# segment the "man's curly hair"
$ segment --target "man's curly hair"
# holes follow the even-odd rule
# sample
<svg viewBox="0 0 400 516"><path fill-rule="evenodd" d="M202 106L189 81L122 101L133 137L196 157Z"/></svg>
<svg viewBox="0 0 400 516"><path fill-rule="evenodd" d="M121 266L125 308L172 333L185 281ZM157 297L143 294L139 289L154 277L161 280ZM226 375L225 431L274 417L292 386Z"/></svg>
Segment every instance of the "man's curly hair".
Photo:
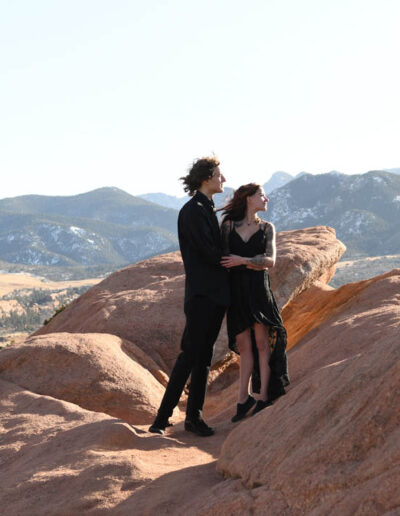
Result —
<svg viewBox="0 0 400 516"><path fill-rule="evenodd" d="M198 190L203 182L204 181L212 177L215 167L220 166L220 161L214 156L210 157L205 157L195 160L192 164L186 176L179 178L183 183L184 187L184 191L188 193L189 196L193 196L196 191Z"/></svg>

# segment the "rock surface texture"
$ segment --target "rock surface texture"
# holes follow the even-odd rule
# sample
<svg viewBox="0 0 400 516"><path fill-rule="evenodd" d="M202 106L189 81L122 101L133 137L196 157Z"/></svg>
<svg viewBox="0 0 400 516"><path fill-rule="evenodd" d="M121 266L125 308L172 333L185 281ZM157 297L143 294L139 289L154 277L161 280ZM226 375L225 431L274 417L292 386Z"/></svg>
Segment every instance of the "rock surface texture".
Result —
<svg viewBox="0 0 400 516"><path fill-rule="evenodd" d="M85 514L94 508L113 507L121 498L120 492L138 484L150 479L137 457L133 458L130 452L138 438L134 431L128 424L107 415L85 410L76 405L46 396L37 395L16 385L0 380L0 421L2 437L0 450L1 478L0 500L3 514L14 515L69 515Z"/></svg>
<svg viewBox="0 0 400 516"><path fill-rule="evenodd" d="M115 273L82 296L36 335L22 343L0 351L0 505L6 514L26 516L88 514L129 516L133 514L216 515L364 515L400 514L399 400L400 396L400 270L395 270L366 281L349 284L336 290L326 286L344 249L330 228L318 227L278 235L278 265L270 274L289 336L289 364L292 383L286 395L260 413L235 424L229 421L235 410L238 381L238 360L224 352L225 335L221 336L205 410L205 418L216 430L215 436L203 439L183 430L184 414L177 410L165 437L146 432L160 401L169 370L175 358L182 328L183 272L178 253L159 256Z"/></svg>
<svg viewBox="0 0 400 516"><path fill-rule="evenodd" d="M131 423L140 423L151 422L162 398L164 389L151 373L136 361L134 354L134 346L112 335L102 334L79 334L55 333L44 336L32 337L21 344L4 349L0 354L0 377L36 393L48 395L62 400L69 401L89 410L103 412Z"/></svg>

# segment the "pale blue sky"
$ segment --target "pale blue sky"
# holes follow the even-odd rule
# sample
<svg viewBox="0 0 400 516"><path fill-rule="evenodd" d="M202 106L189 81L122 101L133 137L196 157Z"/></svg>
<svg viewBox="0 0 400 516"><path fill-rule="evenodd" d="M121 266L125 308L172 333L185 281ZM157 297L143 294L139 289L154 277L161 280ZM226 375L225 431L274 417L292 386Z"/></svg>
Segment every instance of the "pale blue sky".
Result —
<svg viewBox="0 0 400 516"><path fill-rule="evenodd" d="M221 167L231 187L253 180L265 182L274 171L322 173L334 169L347 173L361 173L372 169L400 167L400 81L399 60L400 38L400 1L396 0L147 0L11 0L0 0L0 81L1 103L0 148L1 198L25 194L72 195L103 186L115 186L134 194L160 191L181 195L179 178L193 159L214 151L221 159Z"/></svg>

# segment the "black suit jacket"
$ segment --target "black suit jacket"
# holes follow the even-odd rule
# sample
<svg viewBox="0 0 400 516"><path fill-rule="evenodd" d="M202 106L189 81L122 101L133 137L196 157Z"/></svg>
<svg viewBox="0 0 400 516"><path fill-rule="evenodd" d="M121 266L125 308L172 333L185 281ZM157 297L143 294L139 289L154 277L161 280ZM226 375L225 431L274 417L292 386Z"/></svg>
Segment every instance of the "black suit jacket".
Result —
<svg viewBox="0 0 400 516"><path fill-rule="evenodd" d="M222 247L221 236L218 221L214 209L214 203L203 194L198 192L181 208L178 219L178 234L180 247L186 275L185 288L185 303L195 296L204 296L208 297L217 304L227 306L229 302L229 286L227 270L220 265L222 254Z"/></svg>

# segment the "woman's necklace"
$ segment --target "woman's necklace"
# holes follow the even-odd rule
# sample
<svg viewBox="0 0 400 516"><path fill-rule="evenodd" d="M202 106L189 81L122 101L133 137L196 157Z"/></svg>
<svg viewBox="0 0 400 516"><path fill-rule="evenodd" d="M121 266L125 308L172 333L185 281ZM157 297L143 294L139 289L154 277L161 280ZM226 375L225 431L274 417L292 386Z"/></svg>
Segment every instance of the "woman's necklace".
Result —
<svg viewBox="0 0 400 516"><path fill-rule="evenodd" d="M252 219L249 223L246 219L246 222L247 226L251 226L253 224L257 224L258 226L258 222L259 223L257 219L253 219L253 221Z"/></svg>

